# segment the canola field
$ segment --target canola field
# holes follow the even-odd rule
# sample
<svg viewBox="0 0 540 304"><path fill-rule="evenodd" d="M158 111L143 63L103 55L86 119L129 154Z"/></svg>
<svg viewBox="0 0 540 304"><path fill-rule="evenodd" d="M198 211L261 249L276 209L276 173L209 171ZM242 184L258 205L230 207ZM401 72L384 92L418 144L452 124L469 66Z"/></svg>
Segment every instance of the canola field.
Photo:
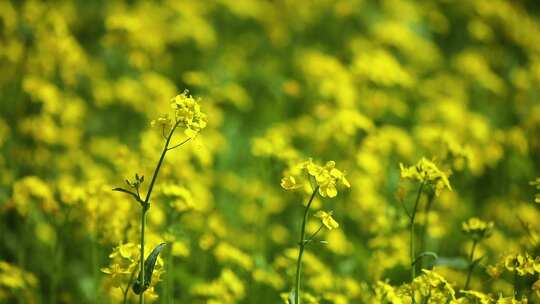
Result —
<svg viewBox="0 0 540 304"><path fill-rule="evenodd" d="M0 303L32 303L347 304L443 304L540 303L540 4L534 0L232 0L74 1L0 0Z"/></svg>

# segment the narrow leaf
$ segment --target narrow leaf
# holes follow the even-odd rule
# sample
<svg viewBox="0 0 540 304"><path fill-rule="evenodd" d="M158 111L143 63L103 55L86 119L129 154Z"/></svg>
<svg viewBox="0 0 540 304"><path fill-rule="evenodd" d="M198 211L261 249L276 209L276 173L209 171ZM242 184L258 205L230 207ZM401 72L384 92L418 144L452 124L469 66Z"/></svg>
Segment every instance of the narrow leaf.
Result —
<svg viewBox="0 0 540 304"><path fill-rule="evenodd" d="M468 268L468 261L463 258L459 257L460 258L443 257L441 257L435 261L435 265L443 266L447 266L451 268L456 269L464 270Z"/></svg>
<svg viewBox="0 0 540 304"><path fill-rule="evenodd" d="M144 284L142 284L141 279L141 274L139 271L138 279L133 283L132 289L135 294L139 294L149 288L151 281L152 276L155 266L158 257L161 252L166 244L167 243L161 243L153 249L151 253L150 253L145 261L144 266L145 267L144 272Z"/></svg>
<svg viewBox="0 0 540 304"><path fill-rule="evenodd" d="M137 202L142 203L140 199L137 194L128 190L118 187L111 190L115 191L125 193L129 195L133 196L133 197Z"/></svg>

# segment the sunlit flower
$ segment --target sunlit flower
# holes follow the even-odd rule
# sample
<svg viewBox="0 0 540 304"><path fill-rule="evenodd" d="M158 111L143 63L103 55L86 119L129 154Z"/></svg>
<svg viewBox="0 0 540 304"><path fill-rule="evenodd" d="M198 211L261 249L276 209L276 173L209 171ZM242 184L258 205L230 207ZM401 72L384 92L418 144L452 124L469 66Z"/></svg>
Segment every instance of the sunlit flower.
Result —
<svg viewBox="0 0 540 304"><path fill-rule="evenodd" d="M161 116L156 119L151 121L151 125L152 127L156 127L163 128L168 130L171 126L172 125L172 121L168 114L162 114Z"/></svg>
<svg viewBox="0 0 540 304"><path fill-rule="evenodd" d="M415 166L406 167L400 162L400 175L402 179L406 179L415 180L428 185L432 186L435 191L435 194L438 196L443 189L447 189L451 191L452 189L448 179L448 174L439 169L434 163L430 161L425 158L421 158L421 159Z"/></svg>
<svg viewBox="0 0 540 304"><path fill-rule="evenodd" d="M506 269L512 272L515 272L521 276L528 274L534 274L535 271L534 266L534 261L531 256L527 253L523 254L512 254L507 256L504 260L504 264Z"/></svg>
<svg viewBox="0 0 540 304"><path fill-rule="evenodd" d="M316 217L320 219L325 227L330 230L334 229L339 227L339 226L338 222L334 220L332 216L333 212L331 211L327 212L320 210L313 215Z"/></svg>
<svg viewBox="0 0 540 304"><path fill-rule="evenodd" d="M319 194L323 197L335 197L337 194L337 189L336 185L339 183L346 187L350 187L350 183L346 178L344 173L336 168L335 167L335 161L328 161L323 167L315 163L310 158L310 160L299 163L291 171L295 174L285 176L281 181L281 186L288 191L302 187L300 181L306 179L306 172L308 177L312 178L317 186Z"/></svg>
<svg viewBox="0 0 540 304"><path fill-rule="evenodd" d="M281 187L285 189L286 190L292 190L297 189L301 187L296 181L296 179L292 176L285 176L287 177L283 177L281 181Z"/></svg>
<svg viewBox="0 0 540 304"><path fill-rule="evenodd" d="M489 237L492 232L494 224L493 222L486 222L474 217L462 223L462 229L467 235L471 236L473 240L478 240Z"/></svg>
<svg viewBox="0 0 540 304"><path fill-rule="evenodd" d="M175 120L179 122L181 126L186 128L185 133L187 136L192 137L194 136L203 129L207 126L207 121L206 114L201 111L199 100L192 97L187 90L181 94L174 97L171 101L171 106L175 112Z"/></svg>

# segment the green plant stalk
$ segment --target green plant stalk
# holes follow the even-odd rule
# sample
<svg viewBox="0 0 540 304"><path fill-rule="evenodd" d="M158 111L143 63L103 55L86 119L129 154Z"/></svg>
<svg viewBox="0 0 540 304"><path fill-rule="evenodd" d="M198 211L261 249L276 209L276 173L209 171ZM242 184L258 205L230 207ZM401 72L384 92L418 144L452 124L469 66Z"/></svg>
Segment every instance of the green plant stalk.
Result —
<svg viewBox="0 0 540 304"><path fill-rule="evenodd" d="M145 286L144 261L144 251L146 218L146 214L150 208L149 202L154 185L163 162L166 154L169 150L169 145L173 135L175 131L179 124L177 121L172 128L168 136L167 136L165 144L159 160L154 171L145 199L141 204L142 208L141 213L141 225L140 248L140 268L141 286ZM139 303L144 304L144 288L139 296ZM181 145L191 138L189 138L183 142L175 147Z"/></svg>
<svg viewBox="0 0 540 304"><path fill-rule="evenodd" d="M295 304L300 304L300 291L301 271L302 259L304 250L306 243L304 239L305 237L305 228L307 221L309 209L319 188L318 185L313 191L306 207L304 211L303 221L302 221L300 238L299 245L299 252L297 262L295 281Z"/></svg>
<svg viewBox="0 0 540 304"><path fill-rule="evenodd" d="M469 255L469 264L467 277L466 282L464 288L464 290L468 290L469 285L473 270L475 265L473 262L475 250L478 242L477 240L473 240L473 244Z"/></svg>
<svg viewBox="0 0 540 304"><path fill-rule="evenodd" d="M422 226L420 252L425 252L427 249L427 238L428 234L429 218L429 214L433 205L434 200L436 196L432 193L430 194L429 195L428 200L424 210L424 221ZM420 263L420 269L424 269L424 262L423 259Z"/></svg>
<svg viewBox="0 0 540 304"><path fill-rule="evenodd" d="M518 273L516 269L514 269L513 278L513 292L515 298L516 296L516 299L519 295L518 276Z"/></svg>
<svg viewBox="0 0 540 304"><path fill-rule="evenodd" d="M414 228L416 214L423 189L425 183L423 182L422 182L419 188L415 202L414 207L411 214L410 221L410 258L411 264L410 262L411 268L411 282L413 281L416 275L416 267L415 262L414 264L416 258L415 255L415 246L414 237L415 233Z"/></svg>
<svg viewBox="0 0 540 304"><path fill-rule="evenodd" d="M140 255L140 268L141 286L144 286L145 282L144 281L145 276L144 269L144 255L145 233L146 217L146 213L148 210L146 206L144 206L141 211L141 226L140 247L141 250ZM143 289L139 296L139 303L144 304L144 291Z"/></svg>

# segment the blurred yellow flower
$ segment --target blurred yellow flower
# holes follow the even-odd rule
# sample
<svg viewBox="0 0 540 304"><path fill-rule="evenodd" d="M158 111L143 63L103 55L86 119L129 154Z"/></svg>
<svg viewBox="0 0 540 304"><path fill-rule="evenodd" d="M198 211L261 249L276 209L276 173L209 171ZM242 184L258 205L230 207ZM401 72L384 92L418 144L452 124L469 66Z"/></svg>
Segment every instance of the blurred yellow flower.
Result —
<svg viewBox="0 0 540 304"><path fill-rule="evenodd" d="M402 179L407 179L419 181L422 183L430 185L434 188L436 196L438 196L442 190L446 188L451 191L452 189L448 179L448 174L439 169L432 161L430 161L423 157L415 166L406 167L400 162L400 175Z"/></svg>
<svg viewBox="0 0 540 304"><path fill-rule="evenodd" d="M286 190L292 190L297 189L301 187L296 181L296 179L292 176L286 176L281 179L281 187Z"/></svg>
<svg viewBox="0 0 540 304"><path fill-rule="evenodd" d="M171 127L172 123L172 121L168 114L163 114L158 118L156 119L151 121L151 126L154 127L158 127L168 129Z"/></svg>
<svg viewBox="0 0 540 304"><path fill-rule="evenodd" d="M313 215L316 217L320 219L325 227L330 230L334 229L339 227L339 226L338 222L334 220L332 216L333 212L331 211L327 212L320 210Z"/></svg>
<svg viewBox="0 0 540 304"><path fill-rule="evenodd" d="M474 217L462 223L462 230L467 234L472 237L473 240L478 240L489 237L491 234L494 226L494 222L485 222L475 217Z"/></svg>
<svg viewBox="0 0 540 304"><path fill-rule="evenodd" d="M535 271L534 266L534 261L531 256L527 253L523 254L511 254L506 256L504 260L504 265L507 270L512 272L516 272L518 275L523 276L527 274L534 274Z"/></svg>
<svg viewBox="0 0 540 304"><path fill-rule="evenodd" d="M540 280L536 280L538 281L535 281L531 287L532 290L536 293L537 297L540 297Z"/></svg>

